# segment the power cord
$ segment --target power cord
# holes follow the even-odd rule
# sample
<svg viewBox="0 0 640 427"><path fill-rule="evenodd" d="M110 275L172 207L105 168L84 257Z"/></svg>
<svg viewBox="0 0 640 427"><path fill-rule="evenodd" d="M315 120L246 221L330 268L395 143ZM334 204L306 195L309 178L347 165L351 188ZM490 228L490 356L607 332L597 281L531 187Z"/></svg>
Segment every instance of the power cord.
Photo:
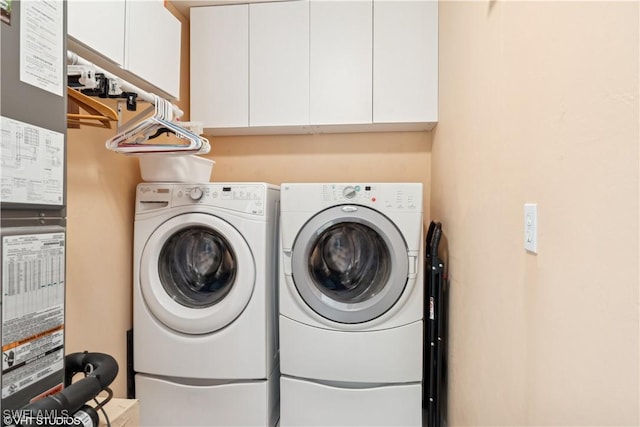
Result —
<svg viewBox="0 0 640 427"><path fill-rule="evenodd" d="M98 405L94 408L96 411L100 410L104 416L107 427L111 427L111 424L108 416L104 408L105 405L112 399L113 395L113 394L112 390L108 387L104 389L108 394L108 396L101 402L99 402L96 397L92 400Z"/></svg>

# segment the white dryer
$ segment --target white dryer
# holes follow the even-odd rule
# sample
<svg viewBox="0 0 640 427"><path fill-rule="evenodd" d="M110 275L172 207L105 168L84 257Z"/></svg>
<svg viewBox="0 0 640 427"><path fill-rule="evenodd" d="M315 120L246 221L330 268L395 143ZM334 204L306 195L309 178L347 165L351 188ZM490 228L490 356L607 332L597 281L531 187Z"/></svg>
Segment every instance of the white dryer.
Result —
<svg viewBox="0 0 640 427"><path fill-rule="evenodd" d="M278 415L277 289L277 249L279 188L265 183L218 183L196 184L172 183L142 183L137 186L134 235L133 346L136 396L140 401L140 425L208 425L275 425Z"/></svg>
<svg viewBox="0 0 640 427"><path fill-rule="evenodd" d="M281 426L321 425L421 425L423 329L423 231L422 183L372 183L350 184L326 183L286 183L281 185L281 232L279 296L279 311L281 387Z"/></svg>

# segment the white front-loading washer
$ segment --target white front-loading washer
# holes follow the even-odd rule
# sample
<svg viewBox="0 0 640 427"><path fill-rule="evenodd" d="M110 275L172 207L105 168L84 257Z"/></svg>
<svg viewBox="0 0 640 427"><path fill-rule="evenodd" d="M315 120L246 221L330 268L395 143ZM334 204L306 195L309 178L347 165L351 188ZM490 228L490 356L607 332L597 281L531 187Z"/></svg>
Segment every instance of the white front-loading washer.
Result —
<svg viewBox="0 0 640 427"><path fill-rule="evenodd" d="M133 347L136 397L140 400L140 425L208 425L275 425L278 415L277 286L277 250L279 187L264 183L142 183L137 186L134 231Z"/></svg>
<svg viewBox="0 0 640 427"><path fill-rule="evenodd" d="M423 329L423 228L422 183L286 183L281 185L281 224L279 298L281 426L321 425L421 425Z"/></svg>

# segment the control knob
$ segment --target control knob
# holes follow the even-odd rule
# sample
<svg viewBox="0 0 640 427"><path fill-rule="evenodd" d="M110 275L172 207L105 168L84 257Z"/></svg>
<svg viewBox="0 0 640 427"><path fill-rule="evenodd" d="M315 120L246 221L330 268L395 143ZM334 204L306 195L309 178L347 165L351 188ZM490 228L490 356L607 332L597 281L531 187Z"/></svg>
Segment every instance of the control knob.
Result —
<svg viewBox="0 0 640 427"><path fill-rule="evenodd" d="M355 197L356 195L356 189L352 186L348 186L343 189L343 196L348 199L351 199Z"/></svg>
<svg viewBox="0 0 640 427"><path fill-rule="evenodd" d="M196 201L200 200L203 196L204 194L201 188L197 187L195 187L191 189L189 193L189 197L194 201Z"/></svg>

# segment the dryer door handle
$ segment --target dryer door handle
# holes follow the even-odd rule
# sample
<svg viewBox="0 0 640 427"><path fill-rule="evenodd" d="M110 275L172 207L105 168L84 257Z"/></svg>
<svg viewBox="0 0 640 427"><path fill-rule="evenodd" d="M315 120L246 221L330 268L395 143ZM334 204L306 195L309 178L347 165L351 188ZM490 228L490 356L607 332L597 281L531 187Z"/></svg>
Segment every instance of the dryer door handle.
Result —
<svg viewBox="0 0 640 427"><path fill-rule="evenodd" d="M410 278L415 278L418 272L418 256L409 255L408 260L409 258L409 267L408 274Z"/></svg>
<svg viewBox="0 0 640 427"><path fill-rule="evenodd" d="M283 254L282 261L283 264L282 267L285 275L290 276L292 276L292 265L291 260L292 254L291 250L283 250L282 253Z"/></svg>

